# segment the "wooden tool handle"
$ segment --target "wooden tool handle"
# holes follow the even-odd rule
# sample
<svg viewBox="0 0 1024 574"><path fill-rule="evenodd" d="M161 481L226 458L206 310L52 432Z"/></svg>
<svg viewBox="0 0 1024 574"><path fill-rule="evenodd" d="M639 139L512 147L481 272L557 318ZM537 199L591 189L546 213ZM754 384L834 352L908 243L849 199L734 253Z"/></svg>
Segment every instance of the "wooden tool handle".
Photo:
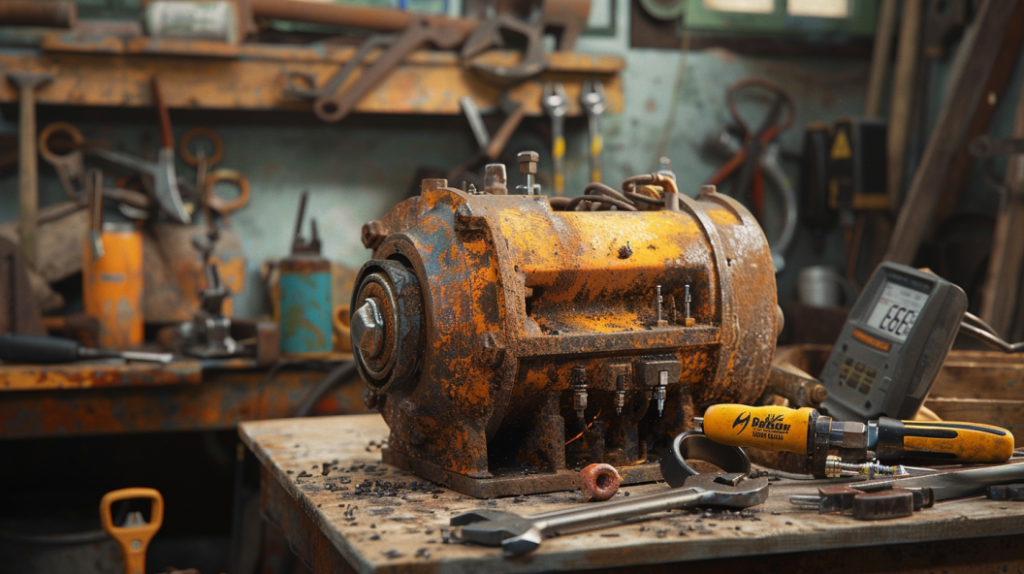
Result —
<svg viewBox="0 0 1024 574"><path fill-rule="evenodd" d="M174 142L169 113L160 86L158 78L154 76L151 80L151 84L155 106L156 106L159 114L161 133L161 147L174 149Z"/></svg>
<svg viewBox="0 0 1024 574"><path fill-rule="evenodd" d="M125 574L144 574L146 551L150 541L162 525L164 504L162 496L159 491L149 488L127 488L107 493L102 499L100 505L100 516L103 529L118 542L122 550L125 566ZM112 504L119 501L145 498L152 499L150 523L136 527L122 527L114 525L111 512Z"/></svg>

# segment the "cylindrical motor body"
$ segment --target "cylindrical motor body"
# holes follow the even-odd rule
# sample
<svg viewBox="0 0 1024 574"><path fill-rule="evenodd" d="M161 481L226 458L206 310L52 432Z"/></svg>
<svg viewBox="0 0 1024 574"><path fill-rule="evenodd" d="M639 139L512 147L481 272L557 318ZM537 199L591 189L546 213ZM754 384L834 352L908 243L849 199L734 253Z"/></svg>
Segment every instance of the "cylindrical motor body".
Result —
<svg viewBox="0 0 1024 574"><path fill-rule="evenodd" d="M125 349L142 345L144 337L144 319L142 311L143 271L143 243L141 231L130 223L103 223L101 237L104 255L97 258L93 256L90 241L85 241L83 272L83 300L85 313L98 319L100 324L99 347L109 349Z"/></svg>
<svg viewBox="0 0 1024 574"><path fill-rule="evenodd" d="M696 199L677 193L664 193L664 208L641 211L555 211L545 196L469 194L446 187L444 180L425 180L421 196L403 202L364 229L364 242L377 248L357 279L352 304L352 341L360 371L369 388L369 402L376 405L391 428L390 451L411 469L431 468L483 479L502 468L556 473L583 463L606 462L619 466L643 463L649 452L691 426L692 415L717 402L750 402L761 395L774 353L778 318L773 264L765 236L752 216L737 201L705 189Z"/></svg>
<svg viewBox="0 0 1024 574"><path fill-rule="evenodd" d="M331 266L329 261L313 253L299 253L289 256L280 262L279 293L279 317L280 349L282 354L295 357L324 355L333 351L333 336Z"/></svg>

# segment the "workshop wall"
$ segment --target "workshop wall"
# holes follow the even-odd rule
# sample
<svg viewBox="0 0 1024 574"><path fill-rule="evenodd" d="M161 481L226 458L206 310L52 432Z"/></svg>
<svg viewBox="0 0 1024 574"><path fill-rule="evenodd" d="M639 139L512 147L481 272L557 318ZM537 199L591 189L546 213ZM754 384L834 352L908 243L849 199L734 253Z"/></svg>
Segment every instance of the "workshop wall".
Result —
<svg viewBox="0 0 1024 574"><path fill-rule="evenodd" d="M252 182L252 202L232 217L233 227L241 234L250 264L246 290L235 298L236 315L252 317L268 311L269 303L258 274L262 260L284 256L289 251L299 193L309 190L311 211L319 222L326 258L357 268L370 254L358 241L362 223L382 216L392 205L405 197L418 166L446 169L470 156L475 144L462 117L367 116L347 118L337 125L318 125L312 114L261 116L250 114L205 114L199 122L193 113L171 110L177 136L200 122L222 133L226 151L222 166L241 170ZM628 48L629 2L617 2L617 32L613 37L582 37L578 51L622 55L628 64L623 77L626 106L623 115L603 117L605 180L614 186L627 176L656 169L661 154L671 159L683 192L693 195L724 160L701 152L703 138L729 122L723 99L729 84L750 76L771 79L790 93L797 105L796 123L780 139L785 151L800 152L802 125L861 113L869 61L803 58L752 58L717 49L695 52ZM75 120L88 138L108 139L127 150L138 150L144 137L157 142L156 118L135 111L131 120L118 120L116 114L106 113L101 122ZM829 235L822 253L815 252L808 234L800 232L779 281L780 297L792 297L797 269L806 265L840 261L843 250L840 233ZM587 182L586 123L581 117L567 121L567 190L575 196ZM526 121L511 142L508 150L535 149L541 153L540 183L550 189L551 160L546 119L537 118ZM0 175L0 222L17 218L17 176L14 170ZM41 167L41 200L46 205L64 198L58 181L45 162ZM769 190L766 231L770 241L779 230L780 214ZM0 123L0 132L16 133L16 110L10 109ZM40 125L61 118L44 109L40 111ZM797 165L789 161L785 166L796 184ZM509 179L518 183L518 171L512 166Z"/></svg>

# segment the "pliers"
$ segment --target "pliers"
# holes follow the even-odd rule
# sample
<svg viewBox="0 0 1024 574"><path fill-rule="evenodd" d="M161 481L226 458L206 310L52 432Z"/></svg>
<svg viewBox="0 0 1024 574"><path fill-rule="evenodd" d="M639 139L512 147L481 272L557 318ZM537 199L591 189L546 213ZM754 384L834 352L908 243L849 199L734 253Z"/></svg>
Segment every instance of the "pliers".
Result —
<svg viewBox="0 0 1024 574"><path fill-rule="evenodd" d="M733 195L738 196L749 193L756 217L761 221L764 213L764 175L762 171L760 159L767 145L793 124L795 117L795 108L791 97L780 87L769 81L756 78L749 78L738 81L727 90L727 103L730 114L741 131L744 143L740 151L721 167L707 182L711 185L719 185L732 175L737 174ZM774 98L757 132L752 132L749 125L740 114L736 104L736 96L739 92L753 88L770 92ZM784 109L786 114L783 120L779 121Z"/></svg>

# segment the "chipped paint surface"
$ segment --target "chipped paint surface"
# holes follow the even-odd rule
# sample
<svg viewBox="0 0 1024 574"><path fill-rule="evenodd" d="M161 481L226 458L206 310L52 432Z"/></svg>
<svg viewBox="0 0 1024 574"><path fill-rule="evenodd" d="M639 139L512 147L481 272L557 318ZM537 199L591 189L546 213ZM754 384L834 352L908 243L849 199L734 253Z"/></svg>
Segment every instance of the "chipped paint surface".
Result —
<svg viewBox="0 0 1024 574"><path fill-rule="evenodd" d="M97 434L232 429L241 421L291 417L308 393L323 379L324 371L282 370L271 380L260 383L266 373L255 370L211 370L203 376L198 362L185 362L147 371L135 365L105 365L86 368L65 366L52 368L46 376L30 372L37 367L5 366L0 388L0 434L6 439ZM341 385L318 402L313 414L361 413L367 411L359 396L364 385L356 378Z"/></svg>

